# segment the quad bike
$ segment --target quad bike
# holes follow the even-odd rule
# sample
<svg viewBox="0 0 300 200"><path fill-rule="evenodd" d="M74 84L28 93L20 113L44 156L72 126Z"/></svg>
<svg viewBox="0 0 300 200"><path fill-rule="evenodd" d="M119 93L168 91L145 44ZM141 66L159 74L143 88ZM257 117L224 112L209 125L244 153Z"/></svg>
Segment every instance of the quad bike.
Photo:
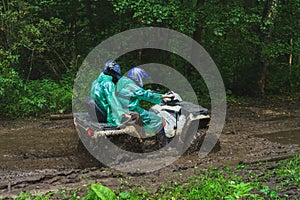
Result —
<svg viewBox="0 0 300 200"><path fill-rule="evenodd" d="M172 92L175 97L171 99L170 98L164 99L160 105L154 105L149 109L162 118L166 135L171 142L170 144L174 147L179 146L184 152L189 154L199 150L200 147L206 134L206 129L209 127L210 117L208 109L198 105L189 102L183 101L179 94ZM94 151L106 151L108 147L101 145L102 138L107 138L121 149L133 152L149 152L157 150L161 148L160 143L160 137L156 136L148 136L139 126L133 125L137 122L125 121L120 127L113 127L104 122L98 122L97 118L93 117L93 112L85 112L83 113L75 113L73 114L75 126L79 134L81 140L85 147ZM219 146L217 142L213 150L218 150Z"/></svg>

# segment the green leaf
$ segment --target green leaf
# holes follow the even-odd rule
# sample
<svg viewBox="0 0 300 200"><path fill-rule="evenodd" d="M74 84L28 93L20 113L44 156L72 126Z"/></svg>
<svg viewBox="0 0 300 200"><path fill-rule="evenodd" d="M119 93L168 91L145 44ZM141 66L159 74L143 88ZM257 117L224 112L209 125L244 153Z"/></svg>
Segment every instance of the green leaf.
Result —
<svg viewBox="0 0 300 200"><path fill-rule="evenodd" d="M121 192L119 195L120 198L123 199L129 199L130 197L130 193L128 192Z"/></svg>
<svg viewBox="0 0 300 200"><path fill-rule="evenodd" d="M117 198L113 191L107 187L104 186L100 184L93 184L92 183L91 188L95 193L101 200L116 200Z"/></svg>

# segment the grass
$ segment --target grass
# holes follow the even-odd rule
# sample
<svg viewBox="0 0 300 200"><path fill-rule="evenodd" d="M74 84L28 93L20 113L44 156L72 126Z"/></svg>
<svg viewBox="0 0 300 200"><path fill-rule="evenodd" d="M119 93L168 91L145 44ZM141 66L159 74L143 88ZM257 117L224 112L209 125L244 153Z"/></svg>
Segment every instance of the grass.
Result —
<svg viewBox="0 0 300 200"><path fill-rule="evenodd" d="M179 182L175 181L171 181L166 185L161 187L155 194L151 193L143 193L144 197L140 198L141 191L138 192L135 190L125 192L126 198L121 197L121 199L159 199L163 200L172 199L230 199L253 198L260 197L256 194L249 193L253 190L253 188L250 183L244 183L241 176L234 174L229 168L221 170L219 169L211 169L203 171L202 172L203 175L194 176L189 178L188 182L184 183Z"/></svg>
<svg viewBox="0 0 300 200"><path fill-rule="evenodd" d="M294 158L276 162L259 163L250 165L238 165L234 167L212 168L199 170L195 168L195 175L184 182L178 181L175 177L163 185L155 192L150 189L145 189L141 186L130 190L125 190L126 187L121 187L115 192L108 188L98 183L90 183L86 189L86 193L80 197L78 189L68 193L64 191L53 192L46 195L41 196L28 193L21 193L16 200L31 199L39 200L54 199L95 199L108 200L112 199L129 200L152 199L163 200L194 199L203 199L207 200L212 199L300 199L300 156L295 156ZM134 186L128 181L123 180L123 186Z"/></svg>

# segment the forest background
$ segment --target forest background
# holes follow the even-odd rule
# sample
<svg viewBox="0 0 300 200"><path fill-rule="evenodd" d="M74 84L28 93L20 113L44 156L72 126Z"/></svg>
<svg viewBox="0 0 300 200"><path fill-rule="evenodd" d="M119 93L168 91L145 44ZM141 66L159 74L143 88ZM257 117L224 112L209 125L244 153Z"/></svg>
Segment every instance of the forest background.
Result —
<svg viewBox="0 0 300 200"><path fill-rule="evenodd" d="M173 29L189 36L203 46L213 59L222 75L229 101L242 97L260 98L272 95L294 96L300 93L300 0L238 0L234 1L214 0L68 0L2 0L0 7L0 101L1 117L9 118L34 116L39 117L48 115L52 113L70 113L72 109L72 91L77 72L85 58L93 48L108 38L116 34L133 28L146 27L163 27ZM197 72L191 65L181 58L168 52L151 49L145 49L128 53L117 60L126 72L131 67L145 63L154 62L164 64L172 67L188 78L200 99L209 101L209 95L205 84ZM99 72L103 68L99 65Z"/></svg>

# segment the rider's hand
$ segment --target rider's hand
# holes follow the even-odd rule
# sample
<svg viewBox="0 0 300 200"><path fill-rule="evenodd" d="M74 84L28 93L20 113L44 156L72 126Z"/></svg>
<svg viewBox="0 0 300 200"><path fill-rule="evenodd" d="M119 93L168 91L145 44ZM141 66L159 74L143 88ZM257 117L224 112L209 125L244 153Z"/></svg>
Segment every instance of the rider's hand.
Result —
<svg viewBox="0 0 300 200"><path fill-rule="evenodd" d="M173 94L166 94L162 95L163 100L165 98L174 98L176 96Z"/></svg>
<svg viewBox="0 0 300 200"><path fill-rule="evenodd" d="M125 112L124 117L129 118L131 118L131 115L126 113Z"/></svg>
<svg viewBox="0 0 300 200"><path fill-rule="evenodd" d="M139 119L139 114L135 112L128 112L130 113L126 113L123 115L122 122L126 122L133 121Z"/></svg>

